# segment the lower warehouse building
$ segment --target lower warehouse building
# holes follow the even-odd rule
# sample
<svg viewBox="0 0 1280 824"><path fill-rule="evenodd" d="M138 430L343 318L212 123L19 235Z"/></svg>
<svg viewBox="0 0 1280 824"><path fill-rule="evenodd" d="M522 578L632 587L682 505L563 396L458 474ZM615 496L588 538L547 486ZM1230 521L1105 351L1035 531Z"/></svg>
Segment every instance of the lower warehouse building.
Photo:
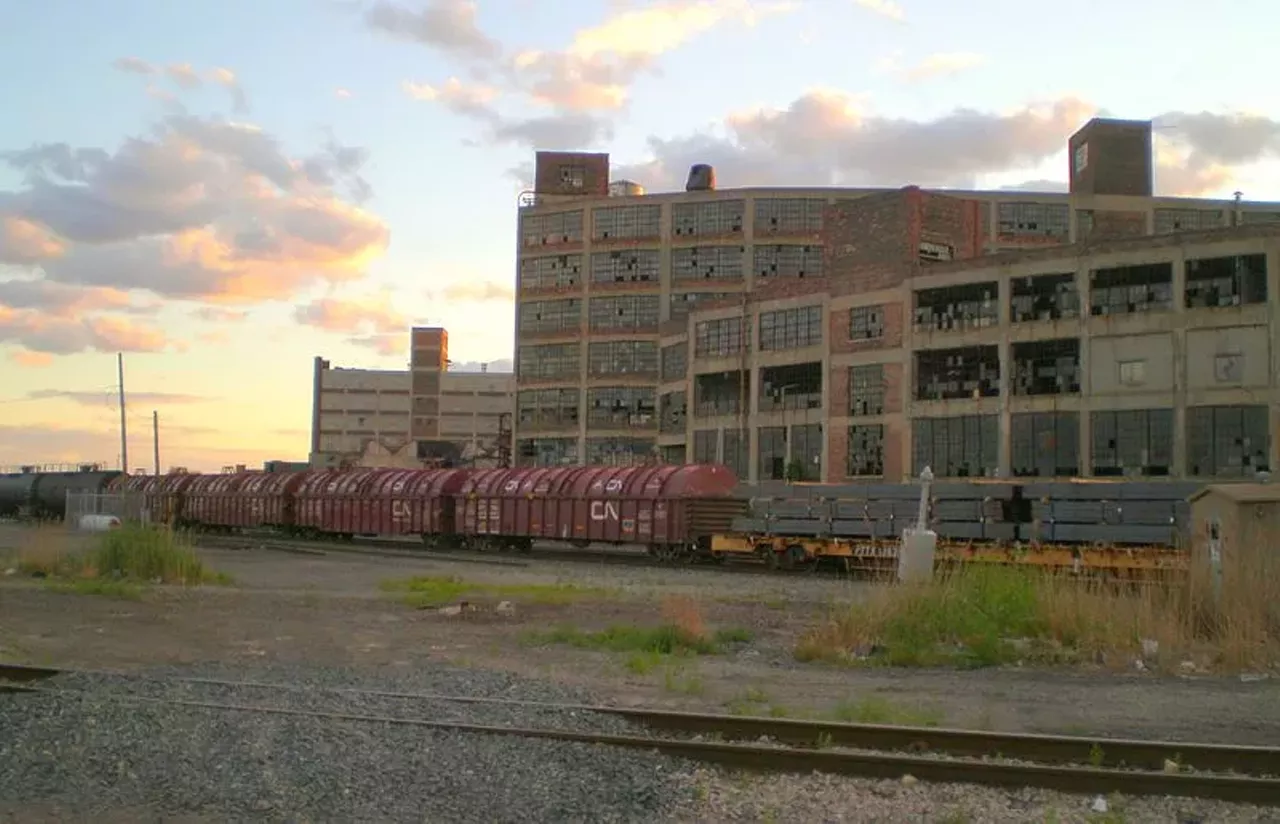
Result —
<svg viewBox="0 0 1280 824"><path fill-rule="evenodd" d="M862 227L891 213L900 224L884 233L903 242L890 256L850 228L848 243L829 230L818 276L765 279L753 289L708 296L676 317L659 322L657 303L620 293L591 324L587 345L554 343L519 349L515 460L519 464L722 462L745 480L908 480L929 465L937 477L1251 479L1276 464L1280 405L1280 306L1269 299L1280 291L1280 224L1258 224L1156 235L1114 236L995 254L971 254L979 221L966 218L966 200L910 189L826 206L825 225ZM608 323L650 312L657 327L652 344L610 339ZM538 375L555 376L559 370L583 375L581 387L539 386Z"/></svg>

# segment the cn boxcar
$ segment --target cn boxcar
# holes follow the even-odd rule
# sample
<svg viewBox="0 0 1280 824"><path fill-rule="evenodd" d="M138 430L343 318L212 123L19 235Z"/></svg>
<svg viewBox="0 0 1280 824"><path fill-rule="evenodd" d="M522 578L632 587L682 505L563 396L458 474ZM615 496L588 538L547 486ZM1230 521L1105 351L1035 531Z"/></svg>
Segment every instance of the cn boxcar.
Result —
<svg viewBox="0 0 1280 824"><path fill-rule="evenodd" d="M733 494L738 480L732 471L721 465L696 464L643 467L570 467L490 470L473 473L463 485L457 501L459 532L480 541L522 547L534 540L555 540L585 543L639 544L662 556L709 550L709 536L729 529L734 518L746 512L747 502Z"/></svg>

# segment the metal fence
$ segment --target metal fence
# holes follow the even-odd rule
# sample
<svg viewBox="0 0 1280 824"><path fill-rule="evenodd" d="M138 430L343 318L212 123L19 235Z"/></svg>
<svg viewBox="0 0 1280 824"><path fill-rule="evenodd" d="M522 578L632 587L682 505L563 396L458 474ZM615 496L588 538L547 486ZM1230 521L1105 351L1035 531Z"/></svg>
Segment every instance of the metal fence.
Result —
<svg viewBox="0 0 1280 824"><path fill-rule="evenodd" d="M104 515L118 517L122 523L150 523L150 514L145 505L145 500L142 495L126 493L102 493L67 491L65 523L73 528L79 528L82 518L87 515Z"/></svg>

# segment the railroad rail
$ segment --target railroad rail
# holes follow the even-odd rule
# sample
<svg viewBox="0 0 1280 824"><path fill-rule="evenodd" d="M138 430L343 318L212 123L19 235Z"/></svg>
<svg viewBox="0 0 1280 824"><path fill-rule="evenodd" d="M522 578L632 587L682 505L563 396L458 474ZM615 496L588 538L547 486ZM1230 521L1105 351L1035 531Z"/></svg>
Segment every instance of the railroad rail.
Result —
<svg viewBox="0 0 1280 824"><path fill-rule="evenodd" d="M93 698L231 712L290 715L345 722L408 726L423 729L574 742L659 752L669 756L766 772L823 772L873 778L899 778L907 773L923 781L968 783L1010 787L1033 787L1088 794L1117 792L1133 795L1172 795L1271 805L1280 803L1280 748L1000 733L701 714L603 706L555 704L505 699L337 688L313 688L279 684L191 678L148 679L126 673L102 673L0 663L0 684L7 692ZM531 707L615 716L666 736L604 734L578 731L442 722L423 719L133 695L62 688L46 683L71 674L108 675L140 682L331 693L414 700Z"/></svg>

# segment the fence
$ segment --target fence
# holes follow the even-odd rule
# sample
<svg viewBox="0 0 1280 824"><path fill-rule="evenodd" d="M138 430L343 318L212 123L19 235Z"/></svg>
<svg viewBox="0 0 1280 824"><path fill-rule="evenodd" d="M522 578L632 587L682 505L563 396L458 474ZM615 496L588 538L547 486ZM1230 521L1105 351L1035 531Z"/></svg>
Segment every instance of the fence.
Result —
<svg viewBox="0 0 1280 824"><path fill-rule="evenodd" d="M73 528L78 528L84 516L91 515L104 515L118 517L122 523L150 523L150 513L145 504L145 500L142 495L126 493L103 493L67 491L65 522Z"/></svg>

